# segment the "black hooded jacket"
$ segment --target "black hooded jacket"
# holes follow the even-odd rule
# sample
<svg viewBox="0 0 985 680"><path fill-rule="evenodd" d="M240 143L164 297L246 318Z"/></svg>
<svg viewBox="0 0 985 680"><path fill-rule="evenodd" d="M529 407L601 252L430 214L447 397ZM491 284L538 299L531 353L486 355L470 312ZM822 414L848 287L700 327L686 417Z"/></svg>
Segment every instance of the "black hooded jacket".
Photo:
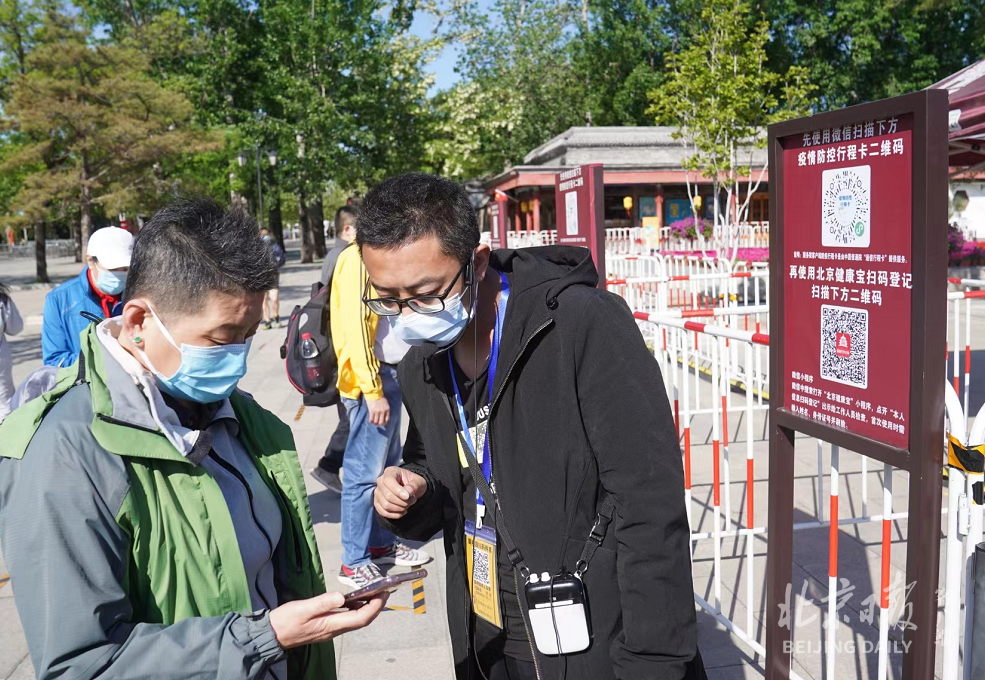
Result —
<svg viewBox="0 0 985 680"><path fill-rule="evenodd" d="M597 272L587 250L570 246L493 251L491 266L507 275L511 291L505 319L489 427L489 439L496 489L511 534L531 571L555 573L562 566L574 571L605 491L615 497L614 519L584 578L591 614L594 641L586 652L557 658L535 654L540 678L553 680L562 674L569 680L673 680L705 677L696 646L696 626L681 455L660 371L623 299L597 288ZM400 521L383 522L400 537L424 541L443 530L447 561L447 602L457 679L480 680L469 640L470 606L465 567L462 472L455 443L456 423L447 404L451 391L446 360L433 344L412 349L399 366L399 379L411 423L404 451L405 467L427 478L428 490Z"/></svg>

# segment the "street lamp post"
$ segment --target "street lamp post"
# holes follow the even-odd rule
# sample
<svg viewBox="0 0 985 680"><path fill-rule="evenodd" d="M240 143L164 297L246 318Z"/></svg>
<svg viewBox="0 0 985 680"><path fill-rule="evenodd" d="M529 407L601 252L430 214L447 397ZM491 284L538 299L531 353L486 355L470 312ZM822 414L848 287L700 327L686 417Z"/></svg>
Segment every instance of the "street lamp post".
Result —
<svg viewBox="0 0 985 680"><path fill-rule="evenodd" d="M261 154L259 143L255 145L254 150L256 161L258 196L258 220L261 230L264 226L263 209L262 181ZM277 153L273 150L266 151L271 168L276 167L277 161ZM246 152L240 152L237 157L238 163L240 167L245 167L248 159Z"/></svg>

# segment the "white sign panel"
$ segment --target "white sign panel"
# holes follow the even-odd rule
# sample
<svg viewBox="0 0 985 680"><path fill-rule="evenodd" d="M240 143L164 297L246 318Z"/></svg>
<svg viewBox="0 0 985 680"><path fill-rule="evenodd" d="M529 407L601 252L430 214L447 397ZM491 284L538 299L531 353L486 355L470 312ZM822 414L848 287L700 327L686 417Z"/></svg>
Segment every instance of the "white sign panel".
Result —
<svg viewBox="0 0 985 680"><path fill-rule="evenodd" d="M576 191L571 191L565 194L566 228L566 234L569 236L577 236L579 227L578 222L578 196Z"/></svg>

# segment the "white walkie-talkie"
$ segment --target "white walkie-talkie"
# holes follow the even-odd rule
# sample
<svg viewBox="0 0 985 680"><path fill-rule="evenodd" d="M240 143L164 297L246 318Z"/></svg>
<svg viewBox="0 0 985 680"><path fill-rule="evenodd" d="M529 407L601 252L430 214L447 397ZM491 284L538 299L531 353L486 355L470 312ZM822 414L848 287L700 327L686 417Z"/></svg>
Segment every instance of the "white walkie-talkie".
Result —
<svg viewBox="0 0 985 680"><path fill-rule="evenodd" d="M589 647L591 640L591 631L587 600L583 582L578 576L566 572L552 577L546 571L540 576L532 573L525 586L528 613L537 649L544 655L568 654L583 651Z"/></svg>

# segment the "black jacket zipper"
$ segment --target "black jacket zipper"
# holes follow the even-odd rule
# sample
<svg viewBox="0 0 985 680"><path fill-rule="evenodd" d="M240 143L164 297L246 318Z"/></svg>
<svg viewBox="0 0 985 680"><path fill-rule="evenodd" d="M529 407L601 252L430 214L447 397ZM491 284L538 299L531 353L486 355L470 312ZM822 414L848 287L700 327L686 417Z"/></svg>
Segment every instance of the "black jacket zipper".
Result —
<svg viewBox="0 0 985 680"><path fill-rule="evenodd" d="M303 530L299 533L295 531L296 527L291 523L292 536L294 549L294 567L295 573L299 574L303 572L302 558L301 539L306 540L304 536ZM292 505L289 499L279 484L278 485L275 480L273 485L285 506L289 510Z"/></svg>
<svg viewBox="0 0 985 680"><path fill-rule="evenodd" d="M164 437L165 436L159 429L155 429L120 420L101 414L97 414L96 417L100 420L111 424L135 429Z"/></svg>
<svg viewBox="0 0 985 680"><path fill-rule="evenodd" d="M273 556L273 544L269 536L259 521L256 515L253 503L254 498L252 490L246 480L238 470L219 456L212 450L209 455L217 464L238 479L245 489L247 493L249 501L251 515L255 524L265 539L268 545L268 561L272 560ZM259 580L262 569L257 572L254 581L254 585L258 596L267 608L271 610L271 605L266 599L263 594L260 587Z"/></svg>
<svg viewBox="0 0 985 680"><path fill-rule="evenodd" d="M499 401L512 374L519 361L523 358L529 346L540 334L553 323L553 318L547 320L534 330L532 334L528 337L517 356L512 363L505 376L489 408L489 423L492 424L492 413L496 405Z"/></svg>

